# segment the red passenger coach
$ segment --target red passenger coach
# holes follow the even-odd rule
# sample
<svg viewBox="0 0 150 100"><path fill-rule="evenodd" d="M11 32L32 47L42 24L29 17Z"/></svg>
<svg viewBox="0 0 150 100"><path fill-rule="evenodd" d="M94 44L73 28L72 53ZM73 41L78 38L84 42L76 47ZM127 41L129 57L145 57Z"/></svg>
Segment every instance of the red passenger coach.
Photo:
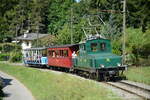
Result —
<svg viewBox="0 0 150 100"><path fill-rule="evenodd" d="M72 44L74 45L69 45L57 46L53 46L48 48L48 66L59 67L68 68L72 68L72 54L73 52L77 52L79 49L79 45L77 44Z"/></svg>

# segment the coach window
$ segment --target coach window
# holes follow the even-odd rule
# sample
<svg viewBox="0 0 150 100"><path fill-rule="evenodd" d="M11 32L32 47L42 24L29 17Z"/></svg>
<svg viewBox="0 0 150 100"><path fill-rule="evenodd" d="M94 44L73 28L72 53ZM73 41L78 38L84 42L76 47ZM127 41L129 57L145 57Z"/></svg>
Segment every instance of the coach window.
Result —
<svg viewBox="0 0 150 100"><path fill-rule="evenodd" d="M59 50L56 50L56 57L59 57L60 55Z"/></svg>
<svg viewBox="0 0 150 100"><path fill-rule="evenodd" d="M56 57L56 53L53 49L52 53L52 57Z"/></svg>
<svg viewBox="0 0 150 100"><path fill-rule="evenodd" d="M91 43L91 51L96 52L97 50L97 43Z"/></svg>
<svg viewBox="0 0 150 100"><path fill-rule="evenodd" d="M106 43L100 43L100 49L101 51L105 51L106 49Z"/></svg>
<svg viewBox="0 0 150 100"><path fill-rule="evenodd" d="M68 50L64 50L63 52L63 56L66 57L68 56Z"/></svg>
<svg viewBox="0 0 150 100"><path fill-rule="evenodd" d="M30 50L29 52L30 58L32 56L32 52Z"/></svg>
<svg viewBox="0 0 150 100"><path fill-rule="evenodd" d="M25 57L29 57L27 51L25 54Z"/></svg>
<svg viewBox="0 0 150 100"><path fill-rule="evenodd" d="M48 52L46 50L42 50L42 56L45 56L43 57L47 56L46 52Z"/></svg>
<svg viewBox="0 0 150 100"><path fill-rule="evenodd" d="M50 50L49 49L48 54L51 58L52 54L52 51Z"/></svg>
<svg viewBox="0 0 150 100"><path fill-rule="evenodd" d="M63 50L60 50L60 56L63 57Z"/></svg>

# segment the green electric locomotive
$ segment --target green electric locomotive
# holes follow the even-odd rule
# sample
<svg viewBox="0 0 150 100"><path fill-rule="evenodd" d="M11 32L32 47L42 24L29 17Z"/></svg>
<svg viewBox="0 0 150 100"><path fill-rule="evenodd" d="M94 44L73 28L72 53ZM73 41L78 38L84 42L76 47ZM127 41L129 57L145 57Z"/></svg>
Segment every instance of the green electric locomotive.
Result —
<svg viewBox="0 0 150 100"><path fill-rule="evenodd" d="M83 71L89 73L91 77L95 77L99 80L104 80L106 81L110 79L110 78L114 78L120 76L120 75L126 68L126 66L123 66L122 63L122 57L114 54L112 52L111 44L110 40L102 38L92 38L94 39L89 39L84 42L79 44L79 50L77 56L73 59L74 69L79 71Z"/></svg>

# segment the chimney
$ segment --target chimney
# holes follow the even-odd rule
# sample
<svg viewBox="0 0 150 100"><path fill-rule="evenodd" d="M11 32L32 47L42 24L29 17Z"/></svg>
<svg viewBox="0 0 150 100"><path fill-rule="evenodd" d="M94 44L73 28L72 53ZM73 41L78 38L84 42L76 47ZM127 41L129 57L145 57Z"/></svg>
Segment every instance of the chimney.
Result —
<svg viewBox="0 0 150 100"><path fill-rule="evenodd" d="M24 38L27 38L27 33L24 33Z"/></svg>
<svg viewBox="0 0 150 100"><path fill-rule="evenodd" d="M25 33L24 31L24 38L27 38L27 33L29 33L29 31L28 29Z"/></svg>

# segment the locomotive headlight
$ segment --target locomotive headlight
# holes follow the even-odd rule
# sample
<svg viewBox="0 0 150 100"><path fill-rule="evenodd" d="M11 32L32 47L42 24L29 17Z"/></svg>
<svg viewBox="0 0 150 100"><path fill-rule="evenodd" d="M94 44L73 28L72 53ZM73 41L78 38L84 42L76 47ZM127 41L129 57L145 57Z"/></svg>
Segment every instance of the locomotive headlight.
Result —
<svg viewBox="0 0 150 100"><path fill-rule="evenodd" d="M116 65L120 67L122 65L120 63L116 63L118 64Z"/></svg>
<svg viewBox="0 0 150 100"><path fill-rule="evenodd" d="M103 68L104 68L104 65L101 64L100 67Z"/></svg>

